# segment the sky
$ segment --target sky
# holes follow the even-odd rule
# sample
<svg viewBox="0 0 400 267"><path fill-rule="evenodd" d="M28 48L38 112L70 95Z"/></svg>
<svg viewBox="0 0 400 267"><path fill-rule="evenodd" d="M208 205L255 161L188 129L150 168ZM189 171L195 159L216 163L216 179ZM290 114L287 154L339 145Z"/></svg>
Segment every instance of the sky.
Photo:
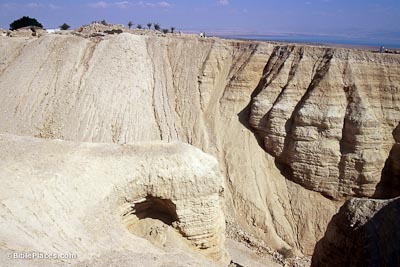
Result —
<svg viewBox="0 0 400 267"><path fill-rule="evenodd" d="M127 0L106 1L86 0L81 1L73 0L47 0L41 1L7 0L0 0L0 28L8 29L12 21L25 15L35 18L47 28L56 28L65 22L74 28L92 21L105 19L109 23L127 24L130 20L135 24L145 25L149 22L159 22L164 29L173 26L180 30L186 30L243 34L291 34L330 35L369 38L384 38L400 40L400 0L236 0L153 0L133 1Z"/></svg>

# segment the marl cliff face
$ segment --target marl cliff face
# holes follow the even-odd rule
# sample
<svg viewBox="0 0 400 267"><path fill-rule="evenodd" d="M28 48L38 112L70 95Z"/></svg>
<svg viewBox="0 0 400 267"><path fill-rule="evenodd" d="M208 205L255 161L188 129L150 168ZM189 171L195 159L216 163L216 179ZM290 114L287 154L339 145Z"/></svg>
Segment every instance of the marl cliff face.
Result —
<svg viewBox="0 0 400 267"><path fill-rule="evenodd" d="M375 196L386 198L400 193L399 183L391 172L382 174L383 168L399 164L398 158L394 158L389 162L389 154L395 143L394 129L400 124L400 57L340 49L301 47L287 46L289 47L276 47L266 67L252 104L251 124L263 137L266 150L277 158L286 168L288 177L305 187L336 199L348 196L370 197ZM383 176L393 176L389 179Z"/></svg>
<svg viewBox="0 0 400 267"><path fill-rule="evenodd" d="M271 247L312 254L316 242L323 236L326 226L346 196L392 196L398 193L395 184L399 160L393 132L400 122L400 57L393 55L381 55L363 51L306 46L278 45L255 42L230 41L210 38L206 40L187 36L177 37L140 36L125 33L98 41L69 35L47 35L38 39L0 38L0 122L0 131L5 133L88 142L121 143L158 140L187 142L213 155L219 160L226 184L228 218L236 220L247 230L264 239Z"/></svg>

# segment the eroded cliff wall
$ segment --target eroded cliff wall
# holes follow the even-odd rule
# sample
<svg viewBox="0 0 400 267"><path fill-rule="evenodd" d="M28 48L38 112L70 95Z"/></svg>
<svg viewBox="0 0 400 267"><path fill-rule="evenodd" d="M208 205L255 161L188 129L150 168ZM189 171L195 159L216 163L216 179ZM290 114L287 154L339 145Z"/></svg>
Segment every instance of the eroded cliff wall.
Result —
<svg viewBox="0 0 400 267"><path fill-rule="evenodd" d="M258 130L264 141L266 150L276 157L286 171L287 177L310 189L336 199L346 196L370 197L375 195L377 185L380 181L385 162L395 141L393 133L400 120L400 58L366 52L357 52L344 49L318 48L289 46L275 48L269 60L252 103L251 125ZM390 186L379 191L380 197L388 197L388 192L392 190Z"/></svg>
<svg viewBox="0 0 400 267"><path fill-rule="evenodd" d="M218 158L227 184L227 210L230 217L277 249L291 249L311 255L315 244L323 235L327 224L343 202L329 200L320 193L339 199L345 195L372 195L394 142L391 132L399 121L399 59L395 57L347 50L294 46L279 46L263 43L233 41L187 37L151 37L123 34L97 41L71 36L50 35L37 39L0 38L0 122L0 132L77 141L126 143L150 140L182 141L189 143Z"/></svg>

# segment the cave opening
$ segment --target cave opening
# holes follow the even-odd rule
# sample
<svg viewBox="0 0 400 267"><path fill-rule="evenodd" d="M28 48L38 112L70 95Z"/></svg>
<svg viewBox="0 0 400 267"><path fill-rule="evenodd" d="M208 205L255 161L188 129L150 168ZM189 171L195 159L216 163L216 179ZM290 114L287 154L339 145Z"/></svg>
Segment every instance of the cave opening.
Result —
<svg viewBox="0 0 400 267"><path fill-rule="evenodd" d="M140 220L144 219L149 218L161 221L167 225L171 225L175 222L179 220L176 211L176 206L171 200L159 198L160 197L147 196L143 201L135 203L133 208L133 214Z"/></svg>

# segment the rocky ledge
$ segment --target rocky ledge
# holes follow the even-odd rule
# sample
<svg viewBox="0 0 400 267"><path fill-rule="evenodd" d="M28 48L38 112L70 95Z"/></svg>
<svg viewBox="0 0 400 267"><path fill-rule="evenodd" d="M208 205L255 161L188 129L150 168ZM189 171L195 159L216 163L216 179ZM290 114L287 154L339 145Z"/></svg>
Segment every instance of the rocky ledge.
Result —
<svg viewBox="0 0 400 267"><path fill-rule="evenodd" d="M131 145L75 143L56 140L48 140L8 135L0 135L0 145L2 149L0 154L1 204L0 212L1 216L0 240L2 253L11 253L25 251L34 251L50 253L62 253L69 252L79 255L78 260L91 262L91 259L124 252L140 253L145 250L150 254L163 254L154 247L148 245L129 232L135 225L146 219L160 220L173 233L180 236L173 245L177 247L181 243L215 261L227 263L228 257L225 251L225 222L222 208L224 184L217 161L212 157L188 145L177 143L168 144L161 142Z"/></svg>

